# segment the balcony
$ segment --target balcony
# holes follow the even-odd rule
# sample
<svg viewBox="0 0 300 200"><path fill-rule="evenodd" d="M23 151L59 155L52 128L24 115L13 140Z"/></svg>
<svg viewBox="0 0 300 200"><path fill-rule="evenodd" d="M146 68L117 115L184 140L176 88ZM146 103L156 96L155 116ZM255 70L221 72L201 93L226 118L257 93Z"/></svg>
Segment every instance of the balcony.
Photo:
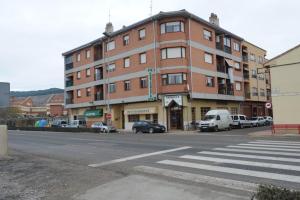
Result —
<svg viewBox="0 0 300 200"><path fill-rule="evenodd" d="M251 98L251 94L250 91L245 91L245 97L246 99L250 99Z"/></svg>
<svg viewBox="0 0 300 200"><path fill-rule="evenodd" d="M103 58L102 51L103 53L102 49L102 45L95 45L94 48L94 61L100 60L103 59Z"/></svg>
<svg viewBox="0 0 300 200"><path fill-rule="evenodd" d="M249 72L247 71L243 71L243 74L244 80L249 80Z"/></svg>
<svg viewBox="0 0 300 200"><path fill-rule="evenodd" d="M231 84L223 84L219 82L218 87L218 94L229 95L234 95L234 93L233 88Z"/></svg>
<svg viewBox="0 0 300 200"><path fill-rule="evenodd" d="M97 92L94 97L94 100L97 101L104 100L104 97L103 92Z"/></svg>
<svg viewBox="0 0 300 200"><path fill-rule="evenodd" d="M73 81L66 81L66 87L70 87L73 86Z"/></svg>
<svg viewBox="0 0 300 200"><path fill-rule="evenodd" d="M248 55L243 55L242 58L243 62L248 62Z"/></svg>
<svg viewBox="0 0 300 200"><path fill-rule="evenodd" d="M218 64L217 67L217 71L219 72L226 73L226 66L224 65Z"/></svg>
<svg viewBox="0 0 300 200"><path fill-rule="evenodd" d="M67 98L66 100L66 104L73 104L73 98Z"/></svg>
<svg viewBox="0 0 300 200"><path fill-rule="evenodd" d="M102 80L103 78L103 74L101 73L96 73L94 76L94 80L97 81L98 80Z"/></svg>
<svg viewBox="0 0 300 200"><path fill-rule="evenodd" d="M224 44L224 51L227 53L231 54L232 52L231 47L225 46Z"/></svg>
<svg viewBox="0 0 300 200"><path fill-rule="evenodd" d="M73 63L67 63L69 64L65 64L65 70L69 70L73 68Z"/></svg>

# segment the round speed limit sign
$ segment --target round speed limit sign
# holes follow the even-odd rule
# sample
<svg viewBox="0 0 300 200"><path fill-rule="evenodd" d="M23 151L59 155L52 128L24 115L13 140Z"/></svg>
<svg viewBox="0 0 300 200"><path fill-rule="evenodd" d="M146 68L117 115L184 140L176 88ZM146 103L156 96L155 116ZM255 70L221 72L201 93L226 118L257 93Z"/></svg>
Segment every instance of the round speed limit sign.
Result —
<svg viewBox="0 0 300 200"><path fill-rule="evenodd" d="M270 107L271 109L272 105L271 103L267 103L266 102L265 107L269 109Z"/></svg>

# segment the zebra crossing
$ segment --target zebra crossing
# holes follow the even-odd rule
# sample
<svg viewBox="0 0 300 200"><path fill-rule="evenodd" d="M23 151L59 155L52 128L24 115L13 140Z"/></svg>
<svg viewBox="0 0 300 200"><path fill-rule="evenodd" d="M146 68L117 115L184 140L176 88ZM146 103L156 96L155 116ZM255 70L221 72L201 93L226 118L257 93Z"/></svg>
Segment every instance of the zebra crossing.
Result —
<svg viewBox="0 0 300 200"><path fill-rule="evenodd" d="M250 142L234 145L229 145L225 147L197 152L194 155L186 154L169 159L157 161L154 167L144 166L139 166L135 168L146 173L163 175L186 180L189 179L192 181L201 182L226 187L243 190L252 191L256 188L258 184L265 183L270 183L283 186L291 186L295 189L300 189L300 142L276 140L258 140Z"/></svg>

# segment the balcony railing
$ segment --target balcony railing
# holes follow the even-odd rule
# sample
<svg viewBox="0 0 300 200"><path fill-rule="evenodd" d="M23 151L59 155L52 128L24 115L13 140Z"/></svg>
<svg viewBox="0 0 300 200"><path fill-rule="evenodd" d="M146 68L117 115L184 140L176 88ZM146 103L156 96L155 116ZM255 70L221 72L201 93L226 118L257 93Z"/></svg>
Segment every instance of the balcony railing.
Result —
<svg viewBox="0 0 300 200"><path fill-rule="evenodd" d="M221 42L216 42L216 48L220 50L223 50L223 46L222 46Z"/></svg>
<svg viewBox="0 0 300 200"><path fill-rule="evenodd" d="M218 89L218 94L229 95L234 95L234 92L231 88L230 90L230 86L226 87L224 86L220 87L220 85Z"/></svg>
<svg viewBox="0 0 300 200"><path fill-rule="evenodd" d="M73 63L67 63L69 64L65 64L65 69L68 70L69 70L73 68Z"/></svg>
<svg viewBox="0 0 300 200"><path fill-rule="evenodd" d="M102 80L103 78L103 74L101 73L96 73L94 77L95 81L98 80Z"/></svg>
<svg viewBox="0 0 300 200"><path fill-rule="evenodd" d="M252 92L252 96L258 96L258 92Z"/></svg>
<svg viewBox="0 0 300 200"><path fill-rule="evenodd" d="M232 52L231 47L225 46L224 44L224 51L227 53L231 54Z"/></svg>
<svg viewBox="0 0 300 200"><path fill-rule="evenodd" d="M73 86L73 81L66 81L66 87L70 87Z"/></svg>
<svg viewBox="0 0 300 200"><path fill-rule="evenodd" d="M224 65L218 64L217 67L217 71L219 72L226 73L226 66Z"/></svg>
<svg viewBox="0 0 300 200"><path fill-rule="evenodd" d="M66 104L73 104L73 98L67 98L66 100Z"/></svg>
<svg viewBox="0 0 300 200"><path fill-rule="evenodd" d="M246 99L250 99L251 97L251 95L249 91L246 91L245 93L245 97Z"/></svg>
<svg viewBox="0 0 300 200"><path fill-rule="evenodd" d="M246 55L242 56L243 63L244 62L248 62L248 56L244 56Z"/></svg>
<svg viewBox="0 0 300 200"><path fill-rule="evenodd" d="M244 71L244 72L243 76L245 80L249 80L249 73L248 73Z"/></svg>
<svg viewBox="0 0 300 200"><path fill-rule="evenodd" d="M95 95L95 101L99 101L104 99L103 93L97 92Z"/></svg>

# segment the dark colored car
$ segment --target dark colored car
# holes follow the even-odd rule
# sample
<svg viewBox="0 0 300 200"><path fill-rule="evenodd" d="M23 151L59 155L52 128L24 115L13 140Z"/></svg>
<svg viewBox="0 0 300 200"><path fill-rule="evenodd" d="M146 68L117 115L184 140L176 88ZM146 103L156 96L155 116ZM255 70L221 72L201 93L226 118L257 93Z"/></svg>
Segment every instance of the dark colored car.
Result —
<svg viewBox="0 0 300 200"><path fill-rule="evenodd" d="M147 121L137 121L139 122L135 122L132 127L133 132L136 133L142 132L143 133L162 133L166 131L166 130L165 126L155 123L154 123Z"/></svg>

